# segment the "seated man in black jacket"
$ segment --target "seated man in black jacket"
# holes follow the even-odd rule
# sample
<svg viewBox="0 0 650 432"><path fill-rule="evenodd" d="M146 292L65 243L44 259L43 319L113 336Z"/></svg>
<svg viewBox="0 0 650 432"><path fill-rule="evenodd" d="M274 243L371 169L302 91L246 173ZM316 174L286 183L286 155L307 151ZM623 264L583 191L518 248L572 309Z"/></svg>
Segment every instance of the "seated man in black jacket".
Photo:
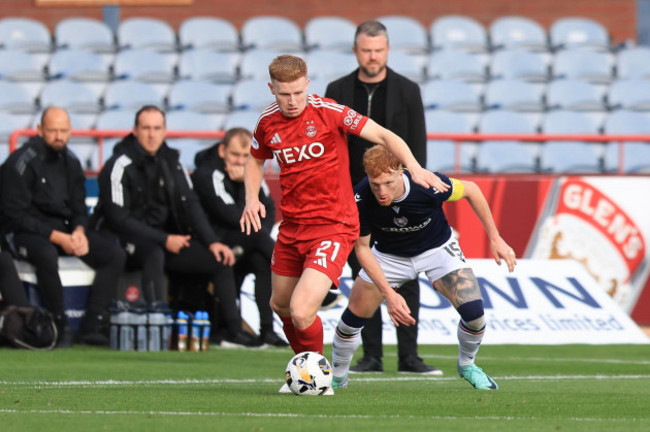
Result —
<svg viewBox="0 0 650 432"><path fill-rule="evenodd" d="M227 131L223 141L197 154L195 161L196 169L192 176L194 185L212 226L224 242L239 253L235 267L236 274L241 282L248 273L255 274L255 297L260 317L260 342L276 346L289 346L273 331L273 313L269 304L271 295L271 258L275 242L271 236L271 232L275 219L275 206L267 185L263 182L259 200L266 206L267 216L263 221L263 226L260 231L247 235L241 232L239 220L245 206L244 165L250 154L252 135L246 128L233 128Z"/></svg>
<svg viewBox="0 0 650 432"><path fill-rule="evenodd" d="M164 113L156 106L144 106L136 114L133 132L116 145L112 155L99 175L99 199L96 213L99 224L118 234L128 254L127 267L142 269L142 289L146 302L165 302L163 274L165 270L181 273L206 275L210 280L221 305L228 332L222 343L243 346L261 346L258 340L242 330L241 319L236 303L236 289L232 266L235 260L232 250L220 240L211 227L194 191L189 176L179 160L179 152L167 146L165 140L166 130Z"/></svg>
<svg viewBox="0 0 650 432"><path fill-rule="evenodd" d="M4 230L18 255L35 266L38 288L48 310L54 315L59 332L58 346L62 348L72 345L72 337L65 314L63 288L58 271L58 256L63 255L77 256L95 270L96 274L89 294L85 317L80 329L79 342L101 345L108 345L107 319L108 307L116 292L116 286L125 262L125 254L114 237L87 230L87 216L85 178L80 162L67 147L71 128L68 114L63 108L49 107L43 112L38 130L39 134L9 156L2 169L2 210L4 217Z"/></svg>

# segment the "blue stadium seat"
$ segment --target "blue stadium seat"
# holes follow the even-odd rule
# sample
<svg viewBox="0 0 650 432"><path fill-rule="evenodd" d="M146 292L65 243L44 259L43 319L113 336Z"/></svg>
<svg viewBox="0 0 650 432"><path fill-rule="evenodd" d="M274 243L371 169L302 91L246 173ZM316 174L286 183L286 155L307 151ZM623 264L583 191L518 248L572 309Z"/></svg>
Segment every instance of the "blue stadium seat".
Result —
<svg viewBox="0 0 650 432"><path fill-rule="evenodd" d="M243 80L238 82L234 85L231 98L232 108L236 110L240 110L244 109L261 111L266 108L269 104L275 101L275 99L268 86L268 80L263 80Z"/></svg>
<svg viewBox="0 0 650 432"><path fill-rule="evenodd" d="M103 96L104 109L109 110L136 110L145 105L154 105L164 109L164 104L163 100L154 86L149 83L131 80L121 80L109 83Z"/></svg>
<svg viewBox="0 0 650 432"><path fill-rule="evenodd" d="M640 112L623 110L619 110L609 114L604 125L604 133L610 135L650 135L650 123L648 115ZM650 173L650 143L645 141L629 141L624 143L623 150L623 159L622 168L624 173ZM606 147L604 157L604 167L606 172L616 172L619 167L619 142L609 142Z"/></svg>
<svg viewBox="0 0 650 432"><path fill-rule="evenodd" d="M207 50L226 51L230 52L239 51L241 45L239 38L239 34L236 28L231 22L223 18L205 16L186 18L181 24L178 31L178 38L181 49L186 50L196 49Z"/></svg>
<svg viewBox="0 0 650 432"><path fill-rule="evenodd" d="M427 59L426 56L421 56L411 55L401 51L391 51L388 56L387 65L398 73L417 83L421 83L425 82L427 78L426 71L426 63Z"/></svg>
<svg viewBox="0 0 650 432"><path fill-rule="evenodd" d="M270 79L268 69L269 65L273 59L280 55L285 54L282 51L270 49L254 49L246 52L242 55L239 67L240 80L255 79L263 79L268 81ZM291 53L304 59L307 60L307 55L303 53Z"/></svg>
<svg viewBox="0 0 650 432"><path fill-rule="evenodd" d="M443 110L425 111L425 118L427 133L469 133L473 132L473 127L465 116L459 113ZM456 149L454 141L450 140L427 140L427 155L426 168L433 171L438 171L448 173L454 172L455 168L455 157ZM473 160L476 149L476 143L471 143L461 142L460 147L459 172L469 172L473 171Z"/></svg>
<svg viewBox="0 0 650 432"><path fill-rule="evenodd" d="M121 50L130 49L148 49L159 52L177 52L176 35L172 27L163 20L153 18L137 17L133 17L121 21L117 29L117 42Z"/></svg>
<svg viewBox="0 0 650 432"><path fill-rule="evenodd" d="M170 65L165 56L157 52L145 49L132 49L119 52L116 56L113 68L114 74L116 79L133 79L148 82L156 82L169 83L175 80L174 68Z"/></svg>
<svg viewBox="0 0 650 432"><path fill-rule="evenodd" d="M496 50L523 49L531 51L544 52L549 52L548 39L545 29L539 23L529 18L521 16L502 16L493 21L489 28L489 32L492 49Z"/></svg>
<svg viewBox="0 0 650 432"><path fill-rule="evenodd" d="M14 130L31 127L22 116L16 116L6 112L0 112L0 163L3 163L9 154L9 137Z"/></svg>
<svg viewBox="0 0 650 432"><path fill-rule="evenodd" d="M431 80L421 86L421 93L425 110L433 110L442 109L456 111L479 112L482 110L481 96L471 85L461 81L451 80Z"/></svg>
<svg viewBox="0 0 650 432"><path fill-rule="evenodd" d="M308 69L308 74L311 79L316 78L331 81L339 78L350 73L358 67L357 59L351 51L345 53L341 51L331 51L318 50L310 52L306 57Z"/></svg>
<svg viewBox="0 0 650 432"><path fill-rule="evenodd" d="M552 75L554 79L572 79L585 81L596 84L609 84L613 78L613 59L609 53L583 49L567 49L556 53L552 62Z"/></svg>
<svg viewBox="0 0 650 432"><path fill-rule="evenodd" d="M485 105L489 109L505 109L514 111L531 112L540 112L544 111L545 107L542 94L537 87L524 81L503 79L490 81L486 86L484 98Z"/></svg>
<svg viewBox="0 0 650 432"><path fill-rule="evenodd" d="M650 111L650 80L638 79L617 80L609 87L608 102L611 109L622 109Z"/></svg>
<svg viewBox="0 0 650 432"><path fill-rule="evenodd" d="M277 16L266 16L254 16L246 20L243 25L240 33L244 49L248 50L253 49L266 49L283 51L288 52L299 52L304 50L301 29L295 22L288 18Z"/></svg>
<svg viewBox="0 0 650 432"><path fill-rule="evenodd" d="M34 19L21 17L7 17L0 20L0 48L5 49L16 49L29 52L48 53L52 50L52 42L49 29L41 22Z"/></svg>
<svg viewBox="0 0 650 432"><path fill-rule="evenodd" d="M227 117L223 127L225 131L234 127L244 127L252 132L255 128L261 113L259 111L243 110L235 111L230 113Z"/></svg>
<svg viewBox="0 0 650 432"><path fill-rule="evenodd" d="M99 100L93 91L82 83L65 80L50 81L45 85L40 96L40 105L43 108L53 105L59 106L69 111L69 113L86 114L96 114L100 112L102 108Z"/></svg>
<svg viewBox="0 0 650 432"><path fill-rule="evenodd" d="M172 131L218 131L222 126L215 122L212 117L201 113L190 111L169 111L166 116L166 122L167 130ZM180 160L187 170L194 170L194 157L197 152L207 148L210 144L214 143L215 139L174 138L170 138L166 140L170 146L181 151Z"/></svg>
<svg viewBox="0 0 650 432"><path fill-rule="evenodd" d="M377 18L377 20L386 26L391 52L399 51L409 54L425 54L429 52L429 40L427 30L420 21L412 17L403 15L384 15Z"/></svg>
<svg viewBox="0 0 650 432"><path fill-rule="evenodd" d="M575 80L554 80L547 85L546 100L548 109L560 109L581 111L590 116L595 124L601 126L607 113L607 109L602 89L595 85L583 81Z"/></svg>
<svg viewBox="0 0 650 432"><path fill-rule="evenodd" d="M140 107L134 107L131 109L118 109L102 112L98 117L95 126L96 130L123 130L127 131L126 135L134 128L135 114ZM104 164L112 154L114 146L124 137L116 137L114 138L105 138L103 142L102 160L102 164ZM99 146L98 144L96 152L92 160L99 160Z"/></svg>
<svg viewBox="0 0 650 432"><path fill-rule="evenodd" d="M351 21L346 18L338 16L319 16L309 19L305 25L304 31L305 45L308 50L330 50L351 53L356 29L356 25Z"/></svg>
<svg viewBox="0 0 650 432"><path fill-rule="evenodd" d="M485 28L481 23L474 19L466 16L456 15L444 15L434 20L429 28L430 39L434 50L461 50L476 53L483 53L488 51L488 36Z"/></svg>
<svg viewBox="0 0 650 432"><path fill-rule="evenodd" d="M196 49L187 51L181 54L178 66L178 75L180 79L188 79L209 81L217 83L234 83L239 78L238 68L241 57L240 53L234 52L221 52L204 49Z"/></svg>
<svg viewBox="0 0 650 432"><path fill-rule="evenodd" d="M427 74L429 79L453 79L473 83L485 83L487 76L486 70L481 61L475 56L462 51L447 50L443 51L437 51L430 55L427 64Z"/></svg>
<svg viewBox="0 0 650 432"><path fill-rule="evenodd" d="M10 81L0 81L0 112L12 114L30 115L36 111L36 105L34 99L29 93L29 92L17 83Z"/></svg>
<svg viewBox="0 0 650 432"><path fill-rule="evenodd" d="M232 91L232 86L227 84L215 84L204 81L183 80L175 82L171 87L168 97L168 105L170 109L177 110L187 110L205 113L225 113L230 111L230 95Z"/></svg>
<svg viewBox="0 0 650 432"><path fill-rule="evenodd" d="M588 48L603 51L608 51L610 43L609 37L606 28L602 25L594 20L582 17L566 17L558 19L552 23L549 32L550 43L553 50L559 50L577 48Z"/></svg>
<svg viewBox="0 0 650 432"><path fill-rule="evenodd" d="M109 26L103 22L95 19L83 17L72 17L61 20L57 23L54 30L55 45L57 50L66 49L79 49L102 53L114 53L117 47L115 41L115 37Z"/></svg>
<svg viewBox="0 0 650 432"><path fill-rule="evenodd" d="M523 50L504 50L493 53L491 57L490 70L491 79L516 79L536 83L546 83L549 79L549 67L545 60L541 54Z"/></svg>
<svg viewBox="0 0 650 432"><path fill-rule="evenodd" d="M617 79L650 79L650 47L644 46L639 46L632 48L626 49L619 51L616 60Z"/></svg>

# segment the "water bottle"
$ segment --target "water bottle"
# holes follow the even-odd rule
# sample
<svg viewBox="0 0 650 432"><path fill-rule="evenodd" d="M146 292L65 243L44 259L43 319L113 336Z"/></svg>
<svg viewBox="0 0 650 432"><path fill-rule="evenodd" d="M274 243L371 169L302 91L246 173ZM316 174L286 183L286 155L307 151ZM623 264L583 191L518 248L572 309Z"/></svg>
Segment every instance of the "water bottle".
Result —
<svg viewBox="0 0 650 432"><path fill-rule="evenodd" d="M203 324L201 338L201 351L208 351L209 347L211 328L211 324L209 319L209 315L207 311L203 311L202 316Z"/></svg>
<svg viewBox="0 0 650 432"><path fill-rule="evenodd" d="M147 351L148 348L147 343L147 314L145 308L138 308L133 310L135 329L136 351Z"/></svg>
<svg viewBox="0 0 650 432"><path fill-rule="evenodd" d="M196 352L200 351L200 344L201 332L202 328L200 316L200 312L196 312L193 317L190 324L189 328L190 340L189 347L189 351Z"/></svg>
<svg viewBox="0 0 650 432"><path fill-rule="evenodd" d="M174 335L175 322L173 317L171 313L166 314L166 323L163 329L162 344L162 348L164 351L171 350L175 350L176 348L174 344L173 333Z"/></svg>
<svg viewBox="0 0 650 432"><path fill-rule="evenodd" d="M188 321L189 317L188 314L182 311L179 311L177 317L178 334L177 349L182 352L187 351L188 337Z"/></svg>
<svg viewBox="0 0 650 432"><path fill-rule="evenodd" d="M129 309L123 312L123 323L120 327L119 336L119 349L122 351L131 351L135 349L135 332L136 318L134 313Z"/></svg>
<svg viewBox="0 0 650 432"><path fill-rule="evenodd" d="M164 345L163 338L164 328L167 324L167 318L162 311L151 311L147 314L148 326L148 351L160 351Z"/></svg>
<svg viewBox="0 0 650 432"><path fill-rule="evenodd" d="M120 301L114 300L109 310L110 314L110 348L116 350L120 350L120 339L121 327L127 324L128 320L128 305Z"/></svg>

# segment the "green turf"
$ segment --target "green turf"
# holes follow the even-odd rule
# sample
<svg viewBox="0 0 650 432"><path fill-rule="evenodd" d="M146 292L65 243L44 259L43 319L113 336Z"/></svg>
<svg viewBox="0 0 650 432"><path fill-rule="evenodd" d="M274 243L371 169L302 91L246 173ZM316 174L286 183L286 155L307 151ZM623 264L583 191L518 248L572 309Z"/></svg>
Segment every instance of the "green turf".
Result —
<svg viewBox="0 0 650 432"><path fill-rule="evenodd" d="M401 431L555 431L650 431L650 346L492 346L482 346L477 363L500 385L499 391L477 391L455 374L456 346L420 346L421 357L444 371L443 378L427 378L396 373L395 347L386 347L384 374L351 375L349 389L337 390L335 397L301 397L277 394L286 364L292 354L288 349L242 350L213 349L206 353L126 353L87 347L41 352L0 349L0 431L290 431Z"/></svg>

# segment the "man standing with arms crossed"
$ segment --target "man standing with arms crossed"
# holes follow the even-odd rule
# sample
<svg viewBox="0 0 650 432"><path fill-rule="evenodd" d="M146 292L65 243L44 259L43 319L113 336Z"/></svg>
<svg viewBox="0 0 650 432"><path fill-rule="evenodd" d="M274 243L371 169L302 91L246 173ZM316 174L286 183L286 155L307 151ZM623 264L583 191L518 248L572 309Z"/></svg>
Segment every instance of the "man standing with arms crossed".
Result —
<svg viewBox="0 0 650 432"><path fill-rule="evenodd" d="M377 21L367 21L358 26L355 35L354 51L359 65L358 69L328 85L325 96L345 105L349 106L400 136L408 145L416 159L423 166L426 162L426 134L423 105L418 85L387 67L387 61L389 46L387 31L384 25ZM414 279L405 283L398 291L406 301L417 324L397 327L398 357L398 371L402 373L416 373L441 376L442 371L423 362L417 351L418 322L420 303L419 279ZM382 354L382 314L380 308L367 322L362 332L364 354L357 364L350 368L350 372L383 372ZM353 187L366 176L362 162L364 151L374 144L356 136L348 135L348 146L350 161L350 171ZM361 267L354 251L348 259L352 270L353 281Z"/></svg>
<svg viewBox="0 0 650 432"><path fill-rule="evenodd" d="M421 167L401 138L373 121L334 101L309 94L306 62L296 56L282 55L273 60L269 67L271 80L269 87L276 100L262 114L255 128L251 155L245 169L246 204L240 223L242 231L248 233L262 229L261 219L266 216L265 208L259 200L259 192L263 177L265 160L275 157L281 169L280 180L282 193L281 206L283 217L272 259L272 289L271 306L283 321L283 329L295 353L306 351L323 352L323 327L317 312L331 285L337 286L345 262L359 234L358 212L355 204L349 170L346 133L361 135L366 140L385 146L409 168L415 182L427 188L432 186L441 191L448 189L437 176Z"/></svg>

